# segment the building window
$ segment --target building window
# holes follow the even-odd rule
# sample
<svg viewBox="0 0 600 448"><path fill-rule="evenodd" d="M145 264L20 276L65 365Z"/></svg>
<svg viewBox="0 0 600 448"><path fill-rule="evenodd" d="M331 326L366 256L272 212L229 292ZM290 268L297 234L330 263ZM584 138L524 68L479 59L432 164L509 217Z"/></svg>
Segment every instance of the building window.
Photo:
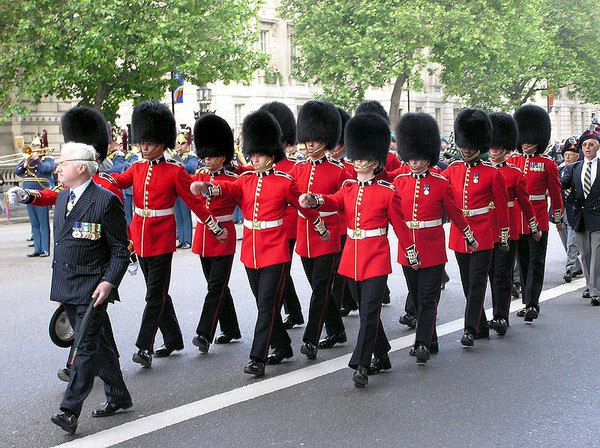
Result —
<svg viewBox="0 0 600 448"><path fill-rule="evenodd" d="M241 133L241 127L243 120L243 110L244 104L235 104L234 107L234 134L236 135L240 135Z"/></svg>
<svg viewBox="0 0 600 448"><path fill-rule="evenodd" d="M268 31L266 30L260 30L260 36L259 40L260 46L260 50L265 53L269 52L268 51Z"/></svg>

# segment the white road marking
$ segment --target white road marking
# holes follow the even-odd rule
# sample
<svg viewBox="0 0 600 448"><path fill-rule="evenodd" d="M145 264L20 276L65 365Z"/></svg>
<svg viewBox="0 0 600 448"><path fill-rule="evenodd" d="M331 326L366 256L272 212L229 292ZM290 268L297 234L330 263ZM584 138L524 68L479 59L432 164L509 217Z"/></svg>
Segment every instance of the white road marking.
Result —
<svg viewBox="0 0 600 448"><path fill-rule="evenodd" d="M55 446L54 448L106 448L209 413L262 396L291 387L346 368L350 358L350 353L340 357L258 382L155 414ZM585 286L585 280L581 278L569 284L564 284L541 292L540 303L573 291ZM463 318L437 326L438 337L452 333L463 329ZM390 341L391 352L410 347L414 342L414 331L406 336ZM513 301L510 309L511 313L523 307L519 301ZM492 309L487 309L486 313L490 313Z"/></svg>

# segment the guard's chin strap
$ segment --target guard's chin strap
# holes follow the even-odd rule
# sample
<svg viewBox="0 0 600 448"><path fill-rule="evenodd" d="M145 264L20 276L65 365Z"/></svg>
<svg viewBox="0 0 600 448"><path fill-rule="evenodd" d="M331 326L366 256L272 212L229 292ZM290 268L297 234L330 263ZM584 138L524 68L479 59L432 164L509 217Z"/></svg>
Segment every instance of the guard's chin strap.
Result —
<svg viewBox="0 0 600 448"><path fill-rule="evenodd" d="M472 162L478 158L479 158L480 154L480 153L479 149L477 152L470 157L466 157L462 151L461 152L462 156L464 161L468 163Z"/></svg>
<svg viewBox="0 0 600 448"><path fill-rule="evenodd" d="M325 144L322 144L317 147L313 149L312 150L307 147L306 150L308 155L310 156L314 155L318 153L325 148Z"/></svg>
<svg viewBox="0 0 600 448"><path fill-rule="evenodd" d="M268 168L273 164L273 158L272 156L268 156L264 163L259 166L255 166L253 163L253 165L256 171L266 170Z"/></svg>
<svg viewBox="0 0 600 448"><path fill-rule="evenodd" d="M507 150L503 149L502 152L496 155L495 156L490 153L490 159L495 163L499 163L505 161L506 151Z"/></svg>
<svg viewBox="0 0 600 448"><path fill-rule="evenodd" d="M363 164L358 164L354 162L353 163L353 167L354 165L355 169L362 170L366 170L377 166L375 165L379 163L376 161L369 161Z"/></svg>
<svg viewBox="0 0 600 448"><path fill-rule="evenodd" d="M420 174L421 173L427 169L429 165L427 160L422 160L420 164L419 162L419 165L413 168L414 167L410 166L411 171L416 174Z"/></svg>
<svg viewBox="0 0 600 448"><path fill-rule="evenodd" d="M224 155L220 157L216 158L210 163L206 162L206 159L205 162L205 166L211 171L216 171L216 169L220 169L223 165L225 159Z"/></svg>

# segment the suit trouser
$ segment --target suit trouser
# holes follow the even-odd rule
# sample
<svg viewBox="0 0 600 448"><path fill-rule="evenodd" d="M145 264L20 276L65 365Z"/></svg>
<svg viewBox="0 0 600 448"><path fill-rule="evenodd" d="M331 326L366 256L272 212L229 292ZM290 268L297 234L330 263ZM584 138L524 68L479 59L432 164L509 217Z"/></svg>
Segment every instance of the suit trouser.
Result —
<svg viewBox="0 0 600 448"><path fill-rule="evenodd" d="M356 345L350 360L348 366L355 369L359 366L370 366L371 358L373 354L377 357L383 357L388 353L391 348L380 319L380 313L387 279L387 275L367 279L362 281L348 280L349 287L352 295L358 302L359 306L360 326Z"/></svg>
<svg viewBox="0 0 600 448"><path fill-rule="evenodd" d="M466 298L465 319L465 324L464 329L474 334L487 330L489 328L483 307L487 284L487 278L492 255L492 249L480 250L473 253L465 253L455 252L455 254L459 268L463 290Z"/></svg>
<svg viewBox="0 0 600 448"><path fill-rule="evenodd" d="M301 306L291 275L291 264L292 262L294 249L296 241L295 239L289 239L288 241L291 259L289 263L286 266L286 276L285 287L283 293L283 301L284 311L289 315L293 317L295 321L300 323L304 322Z"/></svg>
<svg viewBox="0 0 600 448"><path fill-rule="evenodd" d="M104 323L103 328L104 337L109 340L109 344L114 347L116 354L117 358L121 357L120 356L114 339L114 335L111 323L109 319L106 319ZM74 345L71 345L66 365L66 369L70 368L71 361L74 349Z"/></svg>
<svg viewBox="0 0 600 448"><path fill-rule="evenodd" d="M130 394L124 382L118 358L118 352L110 328L110 321L107 312L107 301L95 309L88 328L84 335L80 344L74 361L70 368L70 378L60 408L64 412L68 411L77 416L81 413L83 402L92 390L95 375L98 374L104 383L104 390L107 402L112 403L130 399ZM64 304L65 311L77 338L83 318L89 305L76 305ZM108 338L109 330L111 337Z"/></svg>
<svg viewBox="0 0 600 448"><path fill-rule="evenodd" d="M252 292L256 299L258 311L250 357L250 359L265 363L268 356L269 345L276 349L291 345L291 340L283 324L281 316L282 296L285 285L285 274L286 262L258 269L246 268L247 274Z"/></svg>
<svg viewBox="0 0 600 448"><path fill-rule="evenodd" d="M175 312L172 299L168 293L170 281L172 260L173 254L169 253L150 257L138 257L141 268L145 278L147 290L146 297L146 303L136 344L139 349L153 350L156 333L160 328L165 344L171 347L183 348L183 340L181 330Z"/></svg>
<svg viewBox="0 0 600 448"><path fill-rule="evenodd" d="M444 268L444 264L423 268L416 270L403 265L402 267L410 294L414 299L416 310L417 325L415 339L415 347L420 343L424 344L430 349L433 342L437 342L436 324L437 308L441 293L441 283L443 276Z"/></svg>
<svg viewBox="0 0 600 448"><path fill-rule="evenodd" d="M303 342L309 342L316 345L319 341L323 325L327 326L328 334L333 334L341 332L345 330L332 290L332 284L335 271L334 263L336 254L332 253L313 258L300 257L308 280L312 289L308 318L308 320L303 337Z"/></svg>
<svg viewBox="0 0 600 448"><path fill-rule="evenodd" d="M489 271L489 278L492 296L493 310L493 318L504 318L508 323L511 298L511 290L513 282L513 268L518 244L517 240L510 240L508 252L502 252L499 247L499 243L495 243L492 254L492 258Z"/></svg>
<svg viewBox="0 0 600 448"><path fill-rule="evenodd" d="M582 264L583 270L586 280L586 285L591 296L600 296L600 231L590 232L585 232L576 232L577 244L581 252Z"/></svg>
<svg viewBox="0 0 600 448"><path fill-rule="evenodd" d="M522 283L521 287L523 303L527 306L532 306L539 310L539 299L543 286L545 267L545 262L548 238L548 231L544 231L540 240L536 242L531 234L520 234L518 244L518 259Z"/></svg>
<svg viewBox="0 0 600 448"><path fill-rule="evenodd" d="M565 228L558 231L560 237L567 256L567 260L565 266L565 270L568 274L582 270L582 266L579 257L580 252L576 240L576 232L566 223Z"/></svg>
<svg viewBox="0 0 600 448"><path fill-rule="evenodd" d="M128 225L130 225L132 220L133 214L133 196L132 194L124 193L124 208L126 221Z"/></svg>
<svg viewBox="0 0 600 448"><path fill-rule="evenodd" d="M49 253L50 242L49 207L27 205L26 207L29 217L31 225L34 245L34 252L39 253L45 252Z"/></svg>
<svg viewBox="0 0 600 448"><path fill-rule="evenodd" d="M352 310L358 309L358 305L351 294L348 285L348 278L343 276L338 273L339 266L341 259L341 251L335 256L334 267L335 273L333 283L333 293L336 300L336 304L339 309L343 307ZM347 234L342 234L340 238L342 252L345 245L347 237Z"/></svg>
<svg viewBox="0 0 600 448"><path fill-rule="evenodd" d="M177 233L177 237L181 245L185 243L192 244L192 227L191 214L190 210L181 198L177 196L174 206L174 212L176 220Z"/></svg>
<svg viewBox="0 0 600 448"><path fill-rule="evenodd" d="M196 333L207 338L212 343L216 330L218 322L222 332L231 337L236 338L240 338L241 336L233 299L228 284L230 277L234 254L216 257L200 257L201 264L205 278L207 282L207 292L197 328Z"/></svg>

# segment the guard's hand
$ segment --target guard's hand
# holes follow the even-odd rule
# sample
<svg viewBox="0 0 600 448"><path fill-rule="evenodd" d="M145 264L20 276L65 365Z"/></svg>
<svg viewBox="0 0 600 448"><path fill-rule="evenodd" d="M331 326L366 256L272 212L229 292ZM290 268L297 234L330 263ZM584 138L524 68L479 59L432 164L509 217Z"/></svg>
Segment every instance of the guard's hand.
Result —
<svg viewBox="0 0 600 448"><path fill-rule="evenodd" d="M191 183L190 188L191 193L197 196L197 195L201 195L205 197L208 197L209 193L209 185L211 185L205 182L195 181Z"/></svg>
<svg viewBox="0 0 600 448"><path fill-rule="evenodd" d="M10 204L14 204L17 202L21 203L25 203L29 200L30 196L23 188L16 186L9 188L7 193Z"/></svg>
<svg viewBox="0 0 600 448"><path fill-rule="evenodd" d="M325 242L329 242L330 241L330 237L331 235L329 230L326 230L325 234L319 235L321 239Z"/></svg>
<svg viewBox="0 0 600 448"><path fill-rule="evenodd" d="M95 308L99 306L106 300L110 293L113 288L112 284L106 281L102 281L96 288L92 295L92 298L95 299L93 306Z"/></svg>
<svg viewBox="0 0 600 448"><path fill-rule="evenodd" d="M541 239L542 235L542 233L541 231L537 231L539 232L535 233L532 235L534 240L537 242ZM562 225L564 225L563 223Z"/></svg>
<svg viewBox="0 0 600 448"><path fill-rule="evenodd" d="M228 232L226 228L223 228L223 232L221 234L217 235L215 235L215 238L221 243L227 242L226 241L228 236Z"/></svg>
<svg viewBox="0 0 600 448"><path fill-rule="evenodd" d="M316 205L316 201L311 195L304 193L300 195L299 199L299 203L302 208L310 208L315 206Z"/></svg>
<svg viewBox="0 0 600 448"><path fill-rule="evenodd" d="M474 243L471 243L473 244L469 246L472 252L476 252L478 250L478 246L479 246L477 241L474 241Z"/></svg>

